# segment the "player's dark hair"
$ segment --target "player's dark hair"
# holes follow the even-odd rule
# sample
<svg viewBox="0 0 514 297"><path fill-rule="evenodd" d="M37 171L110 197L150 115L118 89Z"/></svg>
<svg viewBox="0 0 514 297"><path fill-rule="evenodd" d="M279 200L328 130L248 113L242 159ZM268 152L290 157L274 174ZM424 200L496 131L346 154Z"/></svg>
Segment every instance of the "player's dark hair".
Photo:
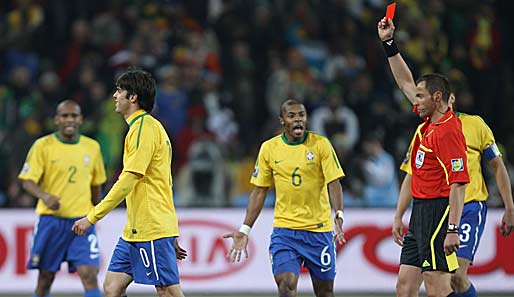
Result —
<svg viewBox="0 0 514 297"><path fill-rule="evenodd" d="M447 103L451 93L450 84L448 80L445 76L437 73L430 74L424 75L417 79L416 85L423 81L425 82L425 86L427 90L431 96L437 91L442 91L442 99Z"/></svg>
<svg viewBox="0 0 514 297"><path fill-rule="evenodd" d="M293 105L303 105L303 103L295 99L288 99L284 101L283 101L280 106L279 116L281 117L284 112L285 112L287 107Z"/></svg>
<svg viewBox="0 0 514 297"><path fill-rule="evenodd" d="M58 115L60 111L64 106L69 105L73 105L77 107L78 107L79 115L81 115L81 108L79 104L75 101L70 99L65 99L58 104L56 108L56 115Z"/></svg>
<svg viewBox="0 0 514 297"><path fill-rule="evenodd" d="M125 72L118 78L116 82L116 86L121 89L127 91L127 96L133 95L137 95L139 107L148 112L151 112L154 106L155 101L156 89L156 83L154 79L151 74L143 70L139 69L130 69Z"/></svg>

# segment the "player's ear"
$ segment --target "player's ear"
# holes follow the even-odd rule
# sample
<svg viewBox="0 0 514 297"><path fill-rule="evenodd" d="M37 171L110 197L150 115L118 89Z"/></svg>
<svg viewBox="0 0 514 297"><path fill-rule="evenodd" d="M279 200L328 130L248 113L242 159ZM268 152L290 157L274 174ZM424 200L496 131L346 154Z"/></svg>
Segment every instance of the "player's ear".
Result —
<svg viewBox="0 0 514 297"><path fill-rule="evenodd" d="M129 101L132 103L136 103L137 99L137 94L132 94L130 95L129 96Z"/></svg>
<svg viewBox="0 0 514 297"><path fill-rule="evenodd" d="M283 119L281 118L283 117L279 117L280 124L283 125L285 124Z"/></svg>

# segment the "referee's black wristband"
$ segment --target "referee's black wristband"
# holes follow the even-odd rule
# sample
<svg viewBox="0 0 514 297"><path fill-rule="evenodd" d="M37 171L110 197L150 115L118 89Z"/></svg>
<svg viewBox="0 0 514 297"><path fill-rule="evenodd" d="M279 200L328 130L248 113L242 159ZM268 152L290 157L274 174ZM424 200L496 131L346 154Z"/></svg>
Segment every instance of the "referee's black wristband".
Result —
<svg viewBox="0 0 514 297"><path fill-rule="evenodd" d="M394 56L399 53L399 51L393 38L392 38L382 42L386 55L388 58Z"/></svg>

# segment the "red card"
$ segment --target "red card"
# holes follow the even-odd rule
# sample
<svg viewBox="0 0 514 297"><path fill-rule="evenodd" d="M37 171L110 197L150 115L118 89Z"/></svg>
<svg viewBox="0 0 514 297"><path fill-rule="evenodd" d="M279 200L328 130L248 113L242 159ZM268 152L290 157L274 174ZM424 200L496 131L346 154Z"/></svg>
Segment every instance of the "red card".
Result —
<svg viewBox="0 0 514 297"><path fill-rule="evenodd" d="M391 20L395 17L394 16L396 5L395 1L394 3L391 4L387 6L386 14L386 18Z"/></svg>

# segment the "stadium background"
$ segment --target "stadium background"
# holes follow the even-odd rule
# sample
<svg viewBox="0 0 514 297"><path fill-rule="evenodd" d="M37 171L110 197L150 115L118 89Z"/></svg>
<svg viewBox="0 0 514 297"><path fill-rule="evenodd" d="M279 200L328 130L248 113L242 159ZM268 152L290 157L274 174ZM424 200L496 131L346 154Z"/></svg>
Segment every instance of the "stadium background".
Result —
<svg viewBox="0 0 514 297"><path fill-rule="evenodd" d="M376 25L389 1L376 0L278 1L252 0L220 0L190 1L10 0L0 2L0 204L4 208L28 208L34 206L35 200L22 191L16 178L31 143L38 137L54 130L52 118L57 102L70 98L80 103L86 120L81 132L97 139L101 144L109 181L104 190L108 190L119 172L125 125L115 112L112 98L113 82L117 74L129 66L139 66L153 73L158 83L157 105L154 113L164 124L173 141L174 190L178 212L186 208L244 207L251 187L248 182L260 142L279 131L277 116L279 103L289 96L306 102L311 129L329 136L348 175L343 182L346 206L360 208L394 207L396 196L385 195L379 200L367 196L384 184L397 185L396 168L380 179L367 173L367 164L372 158L362 144L369 139L379 140L398 166L402 159L413 131L419 121L395 86L376 34ZM457 96L458 110L481 115L494 131L512 178L514 170L510 162L514 156L513 111L512 4L508 1L484 1L444 0L423 1L403 0L398 2L396 18L396 41L415 75L436 71L448 74ZM490 172L485 172L491 195L489 207L500 207L501 203ZM272 206L274 196L271 192L266 206Z"/></svg>

